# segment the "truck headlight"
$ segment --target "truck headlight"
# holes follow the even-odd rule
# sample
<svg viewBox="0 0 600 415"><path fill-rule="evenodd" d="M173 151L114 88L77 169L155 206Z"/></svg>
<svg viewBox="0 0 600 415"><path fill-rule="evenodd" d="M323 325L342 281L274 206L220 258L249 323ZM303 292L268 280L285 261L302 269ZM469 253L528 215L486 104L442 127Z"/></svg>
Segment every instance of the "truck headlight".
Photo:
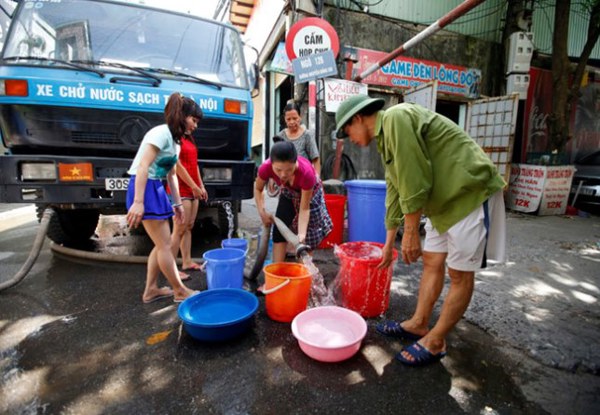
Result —
<svg viewBox="0 0 600 415"><path fill-rule="evenodd" d="M224 112L234 114L244 115L247 114L247 103L248 102L235 100L225 99L224 102Z"/></svg>
<svg viewBox="0 0 600 415"><path fill-rule="evenodd" d="M8 79L0 81L0 95L5 96L15 96L28 97L28 84L26 80L12 79Z"/></svg>
<svg viewBox="0 0 600 415"><path fill-rule="evenodd" d="M25 181L48 180L56 180L57 176L56 167L54 163L51 162L47 163L21 163L21 180Z"/></svg>
<svg viewBox="0 0 600 415"><path fill-rule="evenodd" d="M232 168L202 168L202 178L204 182L226 182L230 183L232 178Z"/></svg>

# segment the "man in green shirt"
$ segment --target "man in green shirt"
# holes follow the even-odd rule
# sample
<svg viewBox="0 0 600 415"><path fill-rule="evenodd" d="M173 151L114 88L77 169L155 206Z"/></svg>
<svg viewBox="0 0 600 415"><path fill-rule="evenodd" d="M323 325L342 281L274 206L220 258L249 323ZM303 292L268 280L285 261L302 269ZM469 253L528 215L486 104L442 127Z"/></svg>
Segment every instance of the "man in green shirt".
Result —
<svg viewBox="0 0 600 415"><path fill-rule="evenodd" d="M385 167L386 191L386 208L385 223L387 231L380 268L388 267L392 262L394 245L399 226L404 222L401 249L403 261L408 264L414 263L423 255L423 271L416 310L410 319L401 322L390 320L377 325L377 331L387 335L418 340L395 357L403 363L414 366L427 364L440 360L446 353L446 336L458 322L469 305L473 292L475 271L485 265L486 258L502 261L504 256L505 215L502 189L506 185L488 156L460 127L446 117L415 104L405 103L396 105L384 111L384 99L372 99L366 95L357 95L349 98L341 104L336 114L336 126L338 138L349 136L351 142L360 146L367 146L374 138ZM430 330L429 324L433 308L442 291L446 265L451 283L437 322ZM419 231L421 215L427 215L425 243L422 249Z"/></svg>

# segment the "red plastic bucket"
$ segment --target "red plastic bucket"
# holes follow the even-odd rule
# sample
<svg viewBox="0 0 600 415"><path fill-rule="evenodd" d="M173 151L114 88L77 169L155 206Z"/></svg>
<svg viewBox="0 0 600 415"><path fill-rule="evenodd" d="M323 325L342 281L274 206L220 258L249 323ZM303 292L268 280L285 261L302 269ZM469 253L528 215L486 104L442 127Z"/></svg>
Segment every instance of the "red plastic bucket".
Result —
<svg viewBox="0 0 600 415"><path fill-rule="evenodd" d="M333 228L329 234L322 240L318 247L320 249L332 248L335 245L340 245L343 241L343 237L345 213L345 209L347 197L343 195L335 194L325 194L324 196L327 209L333 223Z"/></svg>
<svg viewBox="0 0 600 415"><path fill-rule="evenodd" d="M336 253L341 263L339 278L341 299L344 307L354 310L364 317L375 317L384 313L388 309L393 269L393 263L397 260L398 252L394 249L393 256L394 262L386 269L376 269L381 260L383 244L375 242L359 242L348 242L338 246Z"/></svg>

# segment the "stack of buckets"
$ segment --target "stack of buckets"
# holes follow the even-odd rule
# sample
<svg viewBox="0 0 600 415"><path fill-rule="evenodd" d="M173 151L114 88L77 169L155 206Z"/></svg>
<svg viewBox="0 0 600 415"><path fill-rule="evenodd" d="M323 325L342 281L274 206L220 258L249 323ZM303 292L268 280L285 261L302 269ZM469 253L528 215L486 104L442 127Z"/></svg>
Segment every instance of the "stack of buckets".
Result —
<svg viewBox="0 0 600 415"><path fill-rule="evenodd" d="M207 251L203 254L206 266L207 284L208 289L225 288L237 288L241 289L243 285L243 276L246 256L248 248L248 241L242 238L230 238L222 241L222 248L219 248Z"/></svg>

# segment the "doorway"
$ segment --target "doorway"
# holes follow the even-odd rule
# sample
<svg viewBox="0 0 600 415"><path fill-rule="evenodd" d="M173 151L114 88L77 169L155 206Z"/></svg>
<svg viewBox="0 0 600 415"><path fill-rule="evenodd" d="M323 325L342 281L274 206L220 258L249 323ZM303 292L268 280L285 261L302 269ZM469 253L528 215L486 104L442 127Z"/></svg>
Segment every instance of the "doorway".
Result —
<svg viewBox="0 0 600 415"><path fill-rule="evenodd" d="M463 103L457 102L440 100L438 96L438 98L435 111L440 114L445 116L453 121L460 126L460 107Z"/></svg>

